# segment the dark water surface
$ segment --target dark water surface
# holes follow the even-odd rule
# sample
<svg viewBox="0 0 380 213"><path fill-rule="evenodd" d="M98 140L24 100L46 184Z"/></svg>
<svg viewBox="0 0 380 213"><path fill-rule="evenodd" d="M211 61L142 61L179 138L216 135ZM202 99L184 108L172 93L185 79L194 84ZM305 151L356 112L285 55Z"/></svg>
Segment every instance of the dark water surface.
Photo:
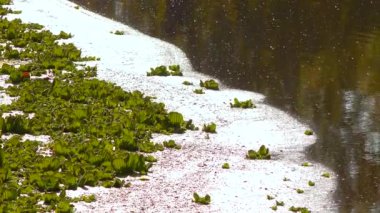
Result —
<svg viewBox="0 0 380 213"><path fill-rule="evenodd" d="M132 26L145 33L173 43L178 46L187 54L196 70L216 77L231 87L260 92L267 96L267 102L292 114L313 127L319 137L317 143L306 150L310 159L323 163L338 173L338 188L334 195L342 212L371 212L380 211L380 1L374 0L238 0L73 0L92 10Z"/></svg>

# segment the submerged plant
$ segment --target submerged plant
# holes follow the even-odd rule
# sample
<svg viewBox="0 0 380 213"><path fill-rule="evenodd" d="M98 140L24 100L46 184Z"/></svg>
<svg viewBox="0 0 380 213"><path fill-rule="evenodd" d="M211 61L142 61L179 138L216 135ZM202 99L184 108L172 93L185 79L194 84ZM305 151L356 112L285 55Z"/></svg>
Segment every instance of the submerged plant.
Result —
<svg viewBox="0 0 380 213"><path fill-rule="evenodd" d="M269 152L269 149L264 146L266 145L262 145L259 149L258 151L250 150L248 152L246 156L248 158L246 159L263 160L263 159L267 160L271 159L271 156Z"/></svg>
<svg viewBox="0 0 380 213"><path fill-rule="evenodd" d="M256 108L256 107L252 102L252 100L240 101L236 98L234 98L234 103L230 103L231 108L245 108L243 109L250 108Z"/></svg>
<svg viewBox="0 0 380 213"><path fill-rule="evenodd" d="M215 80L211 79L209 80L207 80L203 82L201 79L200 84L200 86L205 88L208 89L215 90L219 90L219 85Z"/></svg>
<svg viewBox="0 0 380 213"><path fill-rule="evenodd" d="M211 199L210 195L207 194L203 197L199 196L196 192L193 195L193 202L200 204L206 205L210 204L211 200Z"/></svg>

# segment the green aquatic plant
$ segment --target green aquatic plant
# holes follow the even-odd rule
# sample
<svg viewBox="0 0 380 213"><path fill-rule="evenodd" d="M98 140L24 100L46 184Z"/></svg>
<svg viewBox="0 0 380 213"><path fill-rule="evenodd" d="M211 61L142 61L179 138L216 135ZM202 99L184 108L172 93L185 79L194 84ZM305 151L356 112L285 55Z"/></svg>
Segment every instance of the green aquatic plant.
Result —
<svg viewBox="0 0 380 213"><path fill-rule="evenodd" d="M267 199L269 200L273 200L275 198L273 196L269 195L267 195Z"/></svg>
<svg viewBox="0 0 380 213"><path fill-rule="evenodd" d="M309 211L306 207L297 207L291 206L289 209L289 211L296 212L306 213L310 213L310 209Z"/></svg>
<svg viewBox="0 0 380 213"><path fill-rule="evenodd" d="M188 86L193 85L193 83L189 81L183 81L183 83L181 84Z"/></svg>
<svg viewBox="0 0 380 213"><path fill-rule="evenodd" d="M273 211L277 211L278 209L279 208L275 205L271 207L270 207Z"/></svg>
<svg viewBox="0 0 380 213"><path fill-rule="evenodd" d="M308 167L312 166L312 164L308 162L305 162L300 165L304 167Z"/></svg>
<svg viewBox="0 0 380 213"><path fill-rule="evenodd" d="M325 171L322 175L322 177L329 178L331 177L330 173L326 172Z"/></svg>
<svg viewBox="0 0 380 213"><path fill-rule="evenodd" d="M208 124L204 124L203 127L202 131L209 133L216 133L216 127L217 127L215 123L212 122Z"/></svg>
<svg viewBox="0 0 380 213"><path fill-rule="evenodd" d="M290 179L286 177L285 178L284 176L283 181L290 181Z"/></svg>
<svg viewBox="0 0 380 213"><path fill-rule="evenodd" d="M304 190L300 189L296 189L296 191L299 195L300 194L304 193Z"/></svg>
<svg viewBox="0 0 380 213"><path fill-rule="evenodd" d="M180 69L180 65L172 65L168 66L168 67L170 71L170 74L173 76L183 76L183 74Z"/></svg>
<svg viewBox="0 0 380 213"><path fill-rule="evenodd" d="M195 191L193 194L193 202L200 204L206 205L210 204L211 200L211 199L210 195L207 194L203 197L199 196Z"/></svg>
<svg viewBox="0 0 380 213"><path fill-rule="evenodd" d="M209 80L207 80L203 82L201 79L200 84L200 86L206 88L206 89L215 90L219 90L219 85L215 80L211 79Z"/></svg>
<svg viewBox="0 0 380 213"><path fill-rule="evenodd" d="M228 163L224 163L222 166L223 169L230 169L230 165Z"/></svg>
<svg viewBox="0 0 380 213"><path fill-rule="evenodd" d="M234 103L230 103L231 108L241 108L245 109L250 108L256 108L256 107L252 102L252 100L240 101L236 98L234 98Z"/></svg>
<svg viewBox="0 0 380 213"><path fill-rule="evenodd" d="M315 186L315 182L311 181L308 181L308 185L311 186Z"/></svg>
<svg viewBox="0 0 380 213"><path fill-rule="evenodd" d="M150 68L150 72L147 72L147 76L179 76L183 76L182 72L180 70L180 66L178 65L172 65L168 67L162 65L155 68Z"/></svg>
<svg viewBox="0 0 380 213"><path fill-rule="evenodd" d="M176 144L174 140L170 140L168 141L164 141L163 143L164 147L168 148L177 149L181 149L181 146L177 144Z"/></svg>
<svg viewBox="0 0 380 213"><path fill-rule="evenodd" d="M119 30L115 30L117 31L112 32L113 34L118 35L124 35L125 33L126 32Z"/></svg>
<svg viewBox="0 0 380 213"><path fill-rule="evenodd" d="M267 160L271 159L271 154L269 153L269 149L264 146L266 145L262 145L259 149L258 151L253 150L249 150L246 156L247 159L259 160L263 160L263 159Z"/></svg>
<svg viewBox="0 0 380 213"><path fill-rule="evenodd" d="M193 92L197 94L204 94L206 93L202 90L204 89L195 89Z"/></svg>
<svg viewBox="0 0 380 213"><path fill-rule="evenodd" d="M305 130L304 134L309 136L314 134L312 130Z"/></svg>
<svg viewBox="0 0 380 213"><path fill-rule="evenodd" d="M276 206L283 206L286 204L282 201L277 201L276 199Z"/></svg>

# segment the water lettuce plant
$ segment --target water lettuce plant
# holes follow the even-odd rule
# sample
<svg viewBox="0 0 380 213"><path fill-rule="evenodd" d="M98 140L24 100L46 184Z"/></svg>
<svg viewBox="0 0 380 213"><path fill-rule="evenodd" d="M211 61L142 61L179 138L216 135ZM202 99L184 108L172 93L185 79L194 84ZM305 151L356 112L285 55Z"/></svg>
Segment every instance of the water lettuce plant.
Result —
<svg viewBox="0 0 380 213"><path fill-rule="evenodd" d="M180 70L180 66L178 65L172 65L168 67L162 65L155 68L150 68L150 72L147 72L147 76L179 76L183 76L182 72Z"/></svg>
<svg viewBox="0 0 380 213"><path fill-rule="evenodd" d="M289 211L296 212L305 213L309 213L312 212L305 207L299 207L291 206L289 209Z"/></svg>
<svg viewBox="0 0 380 213"><path fill-rule="evenodd" d="M207 80L203 82L201 79L200 84L200 86L206 88L206 89L215 90L219 90L219 85L215 80L211 79L209 80Z"/></svg>
<svg viewBox="0 0 380 213"><path fill-rule="evenodd" d="M222 166L223 169L230 169L230 165L228 163L224 163Z"/></svg>
<svg viewBox="0 0 380 213"><path fill-rule="evenodd" d="M176 144L174 140L170 140L168 141L164 141L163 143L164 147L168 148L177 149L181 149L181 146L177 144Z"/></svg>
<svg viewBox="0 0 380 213"><path fill-rule="evenodd" d="M244 101L240 101L236 98L234 98L234 103L230 103L231 108L241 108L245 109L250 108L255 108L257 107L253 104L251 99Z"/></svg>
<svg viewBox="0 0 380 213"><path fill-rule="evenodd" d="M311 130L305 130L304 134L309 136L312 135L313 135L313 131Z"/></svg>
<svg viewBox="0 0 380 213"><path fill-rule="evenodd" d="M203 89L195 89L193 92L196 94L204 94L205 92L204 93Z"/></svg>
<svg viewBox="0 0 380 213"><path fill-rule="evenodd" d="M331 173L325 172L321 175L323 176L321 177L330 178L331 175L329 174Z"/></svg>
<svg viewBox="0 0 380 213"><path fill-rule="evenodd" d="M0 105L0 114L13 111L22 111L26 115L13 115L0 119L0 134L19 134L8 139L0 140L0 212L73 212L72 202L82 201L91 202L97 198L90 196L74 199L67 197L65 191L87 186L122 187L127 185L119 178L129 175L146 175L155 159L142 153L163 150L163 146L151 141L153 133L183 133L186 129L194 127L190 121L185 121L180 113L167 111L164 104L155 102L138 91L127 92L114 84L92 78L96 76L96 67L78 66L78 62L96 60L96 57L83 57L80 49L69 43L57 42L73 36L63 31L56 35L46 30L40 24L23 24L20 19L9 20L0 18L0 40L7 45L0 48L0 58L23 60L23 64L19 66L4 64L0 70L0 74L10 76L10 81L16 85L4 89L7 94L17 99L9 105ZM49 143L34 141L21 141L21 136L26 133L34 135L48 135L52 138ZM54 79L26 79L23 73L27 71L31 77L44 74L51 71L54 75ZM179 71L179 66L170 68L174 74ZM0 0L0 4L6 4L10 1ZM27 115L32 113L35 117L29 118ZM44 155L40 150L49 150Z"/></svg>
<svg viewBox="0 0 380 213"><path fill-rule="evenodd" d="M203 129L201 129L205 132L210 133L216 133L216 127L217 127L215 123L211 122L212 123L206 124L203 125Z"/></svg>
<svg viewBox="0 0 380 213"><path fill-rule="evenodd" d="M258 151L253 150L249 150L246 156L247 159L259 160L266 159L264 160L268 160L272 157L271 156L269 152L269 149L264 146L266 145L262 145L259 149Z"/></svg>
<svg viewBox="0 0 380 213"><path fill-rule="evenodd" d="M193 83L188 81L183 81L183 83L182 84L187 86L192 85L193 85Z"/></svg>
<svg viewBox="0 0 380 213"><path fill-rule="evenodd" d="M200 204L206 205L210 204L211 200L211 199L210 195L207 194L203 197L199 196L196 192L194 193L193 194L193 202Z"/></svg>

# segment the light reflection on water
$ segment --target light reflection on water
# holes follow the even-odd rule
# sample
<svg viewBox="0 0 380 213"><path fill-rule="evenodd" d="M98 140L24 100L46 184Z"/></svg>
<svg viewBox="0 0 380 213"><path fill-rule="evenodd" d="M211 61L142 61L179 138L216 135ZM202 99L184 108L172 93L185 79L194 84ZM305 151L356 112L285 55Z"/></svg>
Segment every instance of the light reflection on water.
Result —
<svg viewBox="0 0 380 213"><path fill-rule="evenodd" d="M74 0L100 13L128 24L148 34L173 43L178 46L187 54L196 70L218 77L226 84L236 88L261 92L267 96L267 102L289 112L315 129L319 137L317 143L307 150L311 159L321 162L335 170L339 175L338 189L335 194L336 200L340 202L342 212L366 212L380 210L380 1L340 0L329 1L325 0L305 1L301 0L283 1L270 0L266 1L234 0L220 2L212 0L185 1L181 0L143 1L115 0Z"/></svg>

